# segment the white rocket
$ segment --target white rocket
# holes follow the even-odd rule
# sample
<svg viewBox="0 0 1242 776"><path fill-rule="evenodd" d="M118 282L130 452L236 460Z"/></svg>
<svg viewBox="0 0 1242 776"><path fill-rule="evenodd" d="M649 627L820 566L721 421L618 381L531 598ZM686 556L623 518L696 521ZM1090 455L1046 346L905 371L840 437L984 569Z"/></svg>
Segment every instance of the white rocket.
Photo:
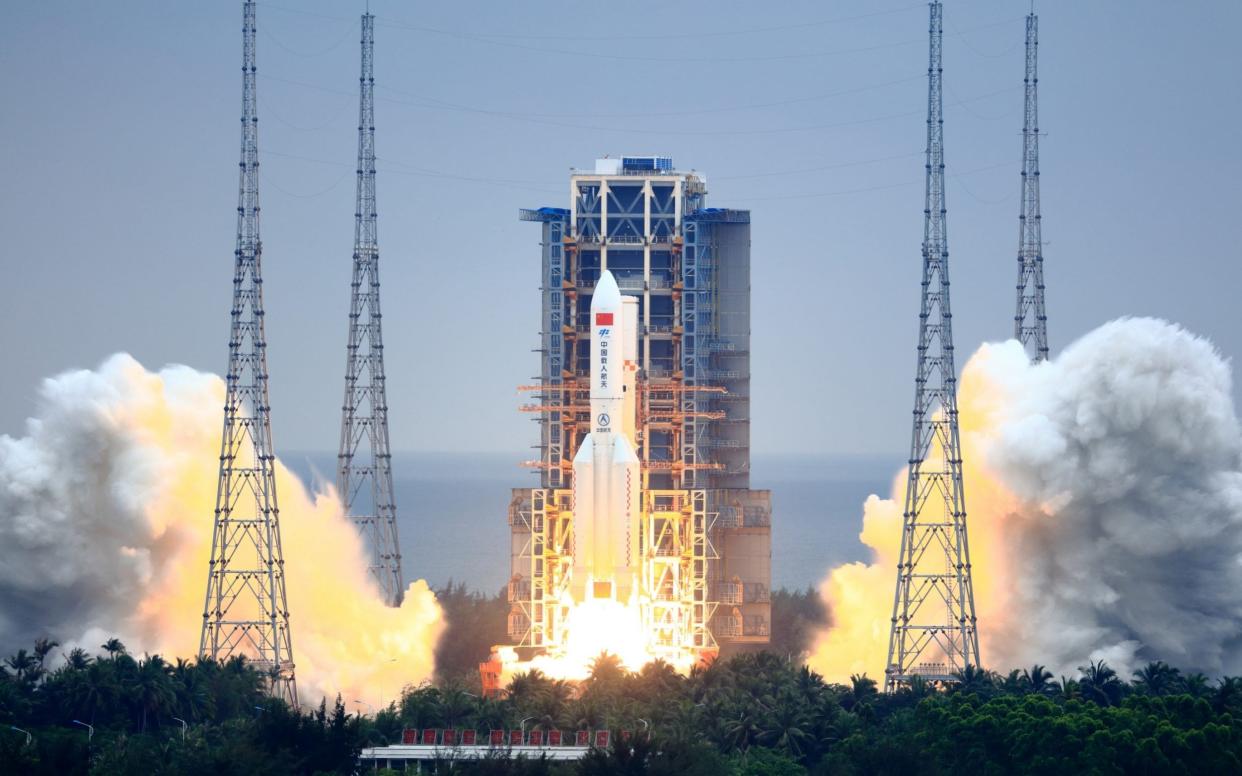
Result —
<svg viewBox="0 0 1242 776"><path fill-rule="evenodd" d="M590 394L591 430L579 446L573 461L573 502L574 558L571 589L573 598L580 602L588 598L609 598L626 604L637 593L639 572L639 530L642 475L634 438L636 422L635 381L637 366L637 298L622 296L611 272L604 271L594 290L590 309L591 327Z"/></svg>

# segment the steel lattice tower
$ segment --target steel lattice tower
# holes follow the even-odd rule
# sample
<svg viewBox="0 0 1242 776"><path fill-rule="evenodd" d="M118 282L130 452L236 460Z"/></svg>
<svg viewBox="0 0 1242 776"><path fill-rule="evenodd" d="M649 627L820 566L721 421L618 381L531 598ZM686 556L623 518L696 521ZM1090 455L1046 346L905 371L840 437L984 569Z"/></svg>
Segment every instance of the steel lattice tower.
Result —
<svg viewBox="0 0 1242 776"><path fill-rule="evenodd" d="M1034 363L1047 360L1049 351L1047 338L1041 228L1039 167L1037 78L1038 16L1033 12L1026 17L1025 66L1025 100L1023 138L1023 165L1021 180L1020 236L1018 258L1017 302L1014 335L1027 349Z"/></svg>
<svg viewBox="0 0 1242 776"><path fill-rule="evenodd" d="M367 543L370 569L387 603L392 606L400 606L404 591L392 480L381 323L379 267L376 222L373 49L373 16L368 13L362 16L359 132L353 264L345 386L338 466L338 485L344 504ZM366 489L367 497L360 502L358 496Z"/></svg>
<svg viewBox="0 0 1242 776"><path fill-rule="evenodd" d="M959 670L978 665L978 644L969 555L956 396L944 182L941 43L942 39L941 2L930 2L925 224L919 340L911 452L885 685L890 692L917 675L931 681L952 681Z"/></svg>
<svg viewBox="0 0 1242 776"><path fill-rule="evenodd" d="M255 41L255 2L244 2L243 98L238 219L226 397L212 547L199 656L222 661L241 654L268 676L270 692L296 708L297 698L281 544L271 428L262 294Z"/></svg>

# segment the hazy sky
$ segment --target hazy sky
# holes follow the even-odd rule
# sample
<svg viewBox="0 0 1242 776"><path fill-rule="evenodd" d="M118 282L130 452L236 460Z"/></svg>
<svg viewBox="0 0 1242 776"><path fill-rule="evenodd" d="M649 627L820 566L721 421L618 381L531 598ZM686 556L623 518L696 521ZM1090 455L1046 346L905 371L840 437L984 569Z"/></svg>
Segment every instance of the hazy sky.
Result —
<svg viewBox="0 0 1242 776"><path fill-rule="evenodd" d="M708 176L710 204L753 210L753 439L757 452L903 452L908 443L920 273L927 13L925 4L891 0L669 2L415 3L375 0L379 226L392 445L403 450L510 451L520 459L536 436L513 387L537 372L539 227L516 221L519 207L568 204L567 171L604 154L663 154ZM0 33L0 250L5 280L0 286L0 433L20 433L43 377L127 350L152 369L173 361L222 374L226 366L237 182L241 2L48 2L8 4ZM1242 285L1242 190L1240 2L1041 1L1042 206L1052 350L1107 320L1125 314L1165 316L1213 339L1228 357L1242 353L1237 297ZM277 450L336 449L341 399L351 250L356 140L359 2L284 0L259 4L258 66L265 283L274 428ZM1023 1L947 0L944 43L949 236L959 366L981 341L1006 337L1012 328L1020 157Z"/></svg>

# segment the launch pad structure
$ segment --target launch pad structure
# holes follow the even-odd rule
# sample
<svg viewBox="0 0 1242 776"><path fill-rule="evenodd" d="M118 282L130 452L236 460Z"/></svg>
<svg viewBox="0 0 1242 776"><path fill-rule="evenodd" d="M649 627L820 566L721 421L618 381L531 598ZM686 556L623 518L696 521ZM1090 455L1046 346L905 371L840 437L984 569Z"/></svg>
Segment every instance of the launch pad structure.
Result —
<svg viewBox="0 0 1242 776"><path fill-rule="evenodd" d="M693 172L676 171L668 157L628 156L598 159L593 170L572 172L569 183L571 207L522 210L521 219L542 225L540 374L536 383L520 387L532 397L521 409L534 415L540 426L539 458L528 463L538 471L539 486L513 489L508 515L511 534L508 635L522 658L555 651L564 641L574 554L573 458L592 426L590 407L591 299L602 272L611 271L622 293L638 302L637 388L635 434L641 474L639 570L644 598L642 619L652 655L673 662L768 644L770 627L770 491L749 489L750 212L706 207L706 179Z"/></svg>

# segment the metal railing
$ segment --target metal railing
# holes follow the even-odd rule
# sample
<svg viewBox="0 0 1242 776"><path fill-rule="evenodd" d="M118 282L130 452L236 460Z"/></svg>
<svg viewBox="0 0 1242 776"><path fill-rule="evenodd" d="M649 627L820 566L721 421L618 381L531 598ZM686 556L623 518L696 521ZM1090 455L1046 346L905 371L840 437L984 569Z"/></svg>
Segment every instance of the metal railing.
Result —
<svg viewBox="0 0 1242 776"><path fill-rule="evenodd" d="M713 620L712 631L717 637L726 638L735 638L743 635L743 625L741 617L730 615L718 616Z"/></svg>
<svg viewBox="0 0 1242 776"><path fill-rule="evenodd" d="M765 637L770 635L770 626L767 618L761 615L751 615L743 618L742 636L749 636Z"/></svg>
<svg viewBox="0 0 1242 776"><path fill-rule="evenodd" d="M744 586L741 582L723 581L719 581L715 583L715 598L719 603L726 604L741 604L744 600Z"/></svg>

